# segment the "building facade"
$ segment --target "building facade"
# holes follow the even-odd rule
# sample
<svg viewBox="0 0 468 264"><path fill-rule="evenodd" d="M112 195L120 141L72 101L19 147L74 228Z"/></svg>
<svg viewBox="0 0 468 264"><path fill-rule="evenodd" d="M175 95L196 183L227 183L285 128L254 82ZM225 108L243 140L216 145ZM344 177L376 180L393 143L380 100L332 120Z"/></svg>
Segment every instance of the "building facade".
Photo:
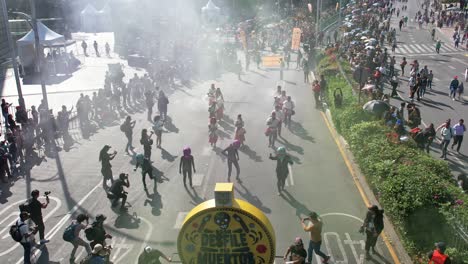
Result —
<svg viewBox="0 0 468 264"><path fill-rule="evenodd" d="M10 58L10 54L9 45L7 37L7 27L6 29L7 24L3 22L5 21L4 14L6 13L3 9L3 5L0 4L0 65L2 65L6 63ZM2 73L0 73L1 77Z"/></svg>

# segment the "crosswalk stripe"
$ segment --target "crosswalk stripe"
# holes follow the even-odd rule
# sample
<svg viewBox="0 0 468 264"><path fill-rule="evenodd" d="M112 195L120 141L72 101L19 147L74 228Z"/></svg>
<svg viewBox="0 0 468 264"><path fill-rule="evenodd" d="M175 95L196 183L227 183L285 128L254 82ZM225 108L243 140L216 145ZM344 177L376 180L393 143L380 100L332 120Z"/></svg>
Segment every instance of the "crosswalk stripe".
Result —
<svg viewBox="0 0 468 264"><path fill-rule="evenodd" d="M407 53L418 53L418 51L413 47L409 45L407 45L406 48L407 48L409 52Z"/></svg>
<svg viewBox="0 0 468 264"><path fill-rule="evenodd" d="M179 212L176 219L174 227L174 229L181 229L182 226L186 216L187 216L189 212Z"/></svg>
<svg viewBox="0 0 468 264"><path fill-rule="evenodd" d="M424 52L424 50L418 45L420 44L414 44L413 47L417 50L419 51L417 52Z"/></svg>
<svg viewBox="0 0 468 264"><path fill-rule="evenodd" d="M400 53L404 54L411 53L409 52L408 52L406 48L402 45L402 46L399 47Z"/></svg>
<svg viewBox="0 0 468 264"><path fill-rule="evenodd" d="M428 53L433 52L434 52L434 49L430 46L429 46L426 44L422 44L421 47L424 51L425 52L430 52Z"/></svg>
<svg viewBox="0 0 468 264"><path fill-rule="evenodd" d="M458 51L457 48L454 47L450 45L445 45L447 46L443 46L441 49L441 50L454 51Z"/></svg>

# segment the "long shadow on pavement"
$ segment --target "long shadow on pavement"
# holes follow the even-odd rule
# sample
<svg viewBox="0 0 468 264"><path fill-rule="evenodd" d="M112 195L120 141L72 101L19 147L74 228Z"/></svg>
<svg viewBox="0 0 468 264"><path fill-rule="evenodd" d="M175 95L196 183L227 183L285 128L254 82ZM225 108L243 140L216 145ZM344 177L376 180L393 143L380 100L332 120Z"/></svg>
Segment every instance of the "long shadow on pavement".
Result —
<svg viewBox="0 0 468 264"><path fill-rule="evenodd" d="M295 145L291 143L286 139L282 137L279 137L277 141L282 144L283 144L285 148L289 151L290 150L296 152L301 155L305 154L304 153L304 149L301 146L297 145Z"/></svg>
<svg viewBox="0 0 468 264"><path fill-rule="evenodd" d="M304 129L304 127L298 122L291 120L291 125L289 130L295 135L299 137L304 140L309 141L313 143L315 143L315 139L311 136L310 136L308 131Z"/></svg>
<svg viewBox="0 0 468 264"><path fill-rule="evenodd" d="M196 206L197 205L205 201L205 199L200 197L197 192L194 188L191 188L191 192L187 186L184 186L187 193L188 193L192 200L191 203Z"/></svg>
<svg viewBox="0 0 468 264"><path fill-rule="evenodd" d="M296 216L301 217L301 215L310 215L308 214L312 211L309 209L303 204L298 201L286 190L282 192L281 197L293 207L296 209Z"/></svg>
<svg viewBox="0 0 468 264"><path fill-rule="evenodd" d="M256 162L263 162L263 161L261 157L262 156L258 156L257 153L248 146L246 145L239 147L239 151L247 155L248 157Z"/></svg>
<svg viewBox="0 0 468 264"><path fill-rule="evenodd" d="M242 183L243 182L239 182L238 185L241 186L241 189L236 187L237 186L234 187L235 189L240 195L241 196L249 202L258 208L266 214L271 213L271 209L265 206L258 197L258 196L252 194ZM243 191L240 190L242 189Z"/></svg>

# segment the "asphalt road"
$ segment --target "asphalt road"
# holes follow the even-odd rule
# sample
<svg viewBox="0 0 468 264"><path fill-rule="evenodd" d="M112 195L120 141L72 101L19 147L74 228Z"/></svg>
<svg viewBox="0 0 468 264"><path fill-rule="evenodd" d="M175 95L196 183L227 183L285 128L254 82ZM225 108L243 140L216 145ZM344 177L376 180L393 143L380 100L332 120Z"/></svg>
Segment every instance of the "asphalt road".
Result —
<svg viewBox="0 0 468 264"><path fill-rule="evenodd" d="M434 76L433 86L432 90L427 89L426 95L420 102L415 101L416 105L420 108L423 121L423 127L432 123L437 127L447 119L451 117L452 125L457 124L459 119L467 120L467 113L468 99L465 91L465 98L461 100L457 100L453 101L449 96L449 85L454 76L458 76L460 81L464 81L464 76L465 70L468 64L468 51L461 48L455 48L451 37L452 30L442 29L446 32L450 32L448 36L438 29L435 37L441 39L443 43L440 54L435 53L435 42L431 39L429 27L424 26L421 30L415 21L411 21L418 10L420 1L407 1L408 10L401 14L406 15L411 19L408 23L408 27L404 27L402 31L398 31L398 19L395 15L392 20L392 27L397 28L397 34L398 48L395 54L398 68L402 57L407 57L408 64L417 59L421 68L427 65L429 70L433 70ZM448 162L456 177L460 172L468 173L467 157L468 151L468 143L463 142L459 153L453 150L449 151ZM409 64L405 69L406 73L404 77L400 77L400 81L399 92L403 100L409 101L409 93L408 78L410 68ZM432 155L437 158L441 155L441 151L438 145L434 142L431 151ZM397 99L390 101L394 105L399 106L402 100ZM397 7L401 6L401 2L397 2Z"/></svg>
<svg viewBox="0 0 468 264"><path fill-rule="evenodd" d="M212 150L208 143L207 126L208 118L206 93L212 81L198 81L191 88L181 87L169 92L170 96L169 113L172 121L163 137L162 149L153 149L154 166L164 178L164 182L158 186L160 196L143 192L140 171L133 172L132 157L124 154L125 141L118 124L100 131L88 140L83 139L75 132L79 144L68 152L60 152L60 159L52 159L33 169L30 183L21 178L9 187L2 185L0 219L0 258L2 263L21 263L22 248L8 237L7 227L16 219L19 205L27 196L31 189L52 190L51 204L43 212L46 219L46 235L51 241L42 252L39 263L48 259L52 263L67 263L72 246L61 239L62 233L72 217L83 211L93 216L101 213L107 215L106 228L115 237L107 242L114 246L112 257L115 263L132 263L147 244L177 258L175 244L179 228L186 214L197 204L213 197L215 183L227 181L227 164L219 153L220 149ZM235 182L235 197L246 200L261 209L272 222L277 238L276 255L282 255L297 235L307 241L308 236L301 229L299 219L312 209L321 214L325 222L323 251L333 256L332 263L361 263L364 256L364 236L358 233L366 208L341 155L319 111L315 109L311 89L302 82L302 72L291 70L285 71L285 82L281 84L296 103L296 113L291 130L283 129L283 138L278 145L284 145L294 161L287 183L287 192L282 196L277 195L276 187L275 164L267 156L274 151L268 147L267 138L263 135L266 120L272 110L273 96L279 77L279 71L262 69L246 72L240 82L234 74L224 74L214 81L223 91L226 102L226 119L220 124L223 132L218 144L220 148L226 147L232 140L234 131L233 120L240 112L243 116L247 133L247 147L240 152L241 183ZM130 206L128 214L122 214L112 209L102 187L98 153L103 144L110 144L119 153L112 163L115 177L120 171L130 173L129 202ZM184 189L181 177L178 173L178 163L183 147L189 145L195 157L197 173L194 178L194 190ZM145 111L132 115L138 121L134 133L135 152L142 152L139 136L141 129L150 127ZM393 263L385 244L379 239L378 250L383 254L367 263ZM77 259L84 257L84 249L79 249Z"/></svg>

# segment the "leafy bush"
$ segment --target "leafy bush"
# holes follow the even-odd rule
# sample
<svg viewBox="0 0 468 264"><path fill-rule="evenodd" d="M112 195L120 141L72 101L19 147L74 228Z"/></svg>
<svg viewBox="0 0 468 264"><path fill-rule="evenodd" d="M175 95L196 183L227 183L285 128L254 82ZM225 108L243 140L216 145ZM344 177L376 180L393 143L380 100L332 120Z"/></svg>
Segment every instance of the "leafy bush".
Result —
<svg viewBox="0 0 468 264"><path fill-rule="evenodd" d="M420 259L426 260L425 254L432 249L434 242L444 240L452 247L447 252L452 258L454 263L468 263L467 245L461 245L460 229L468 230L468 195L464 193L456 186L447 163L433 158L419 149L412 140L404 143L399 142L398 138L394 138L394 132L380 120L362 110L362 106L358 104L352 89L342 74L337 74L339 68L329 56L324 56L318 65L319 74L324 74L328 82L327 99L334 123L338 131L347 141L361 170L384 208L388 217L394 221L407 251L415 260ZM333 91L340 87L343 91L343 107L337 108L333 102ZM345 64L342 68L350 80L351 68Z"/></svg>

